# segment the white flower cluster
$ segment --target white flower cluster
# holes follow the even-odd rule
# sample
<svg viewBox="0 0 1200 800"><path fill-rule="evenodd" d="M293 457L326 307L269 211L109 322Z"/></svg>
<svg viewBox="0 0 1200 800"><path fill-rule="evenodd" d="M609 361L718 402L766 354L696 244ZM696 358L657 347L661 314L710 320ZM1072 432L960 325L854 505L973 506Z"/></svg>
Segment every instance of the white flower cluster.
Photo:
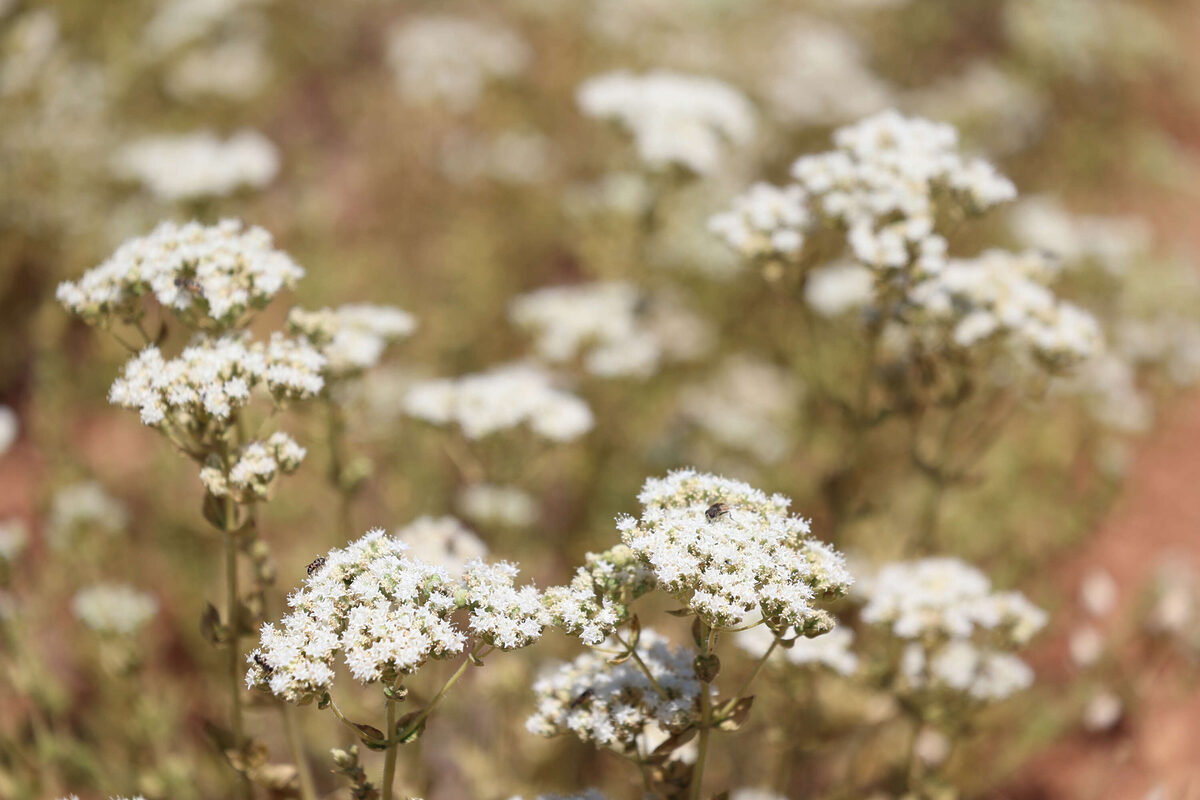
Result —
<svg viewBox="0 0 1200 800"><path fill-rule="evenodd" d="M684 388L679 397L680 413L722 445L748 452L763 462L774 464L786 455L791 445L791 431L799 407L802 387L790 373L771 364L741 354L726 358L715 366L710 377L700 383Z"/></svg>
<svg viewBox="0 0 1200 800"><path fill-rule="evenodd" d="M839 553L811 538L809 520L788 514L789 500L781 495L769 496L745 483L691 470L679 470L662 479L647 479L639 498L644 510L640 518L620 517L617 524L625 544L651 568L660 587L683 602L714 628L737 628L749 617L760 614L775 631L791 626L806 635L830 629L833 618L813 603L844 594L852 580Z"/></svg>
<svg viewBox="0 0 1200 800"><path fill-rule="evenodd" d="M735 249L748 256L778 255L795 256L804 243L807 231L832 224L844 230L852 254L864 265L879 271L913 270L917 277L937 273L944 264L947 241L934 230L939 210L947 200L974 214L1016 197L1015 187L986 161L961 157L954 127L886 111L835 131L833 151L799 158L791 168L796 184L780 188L758 183L734 202L732 210L712 217L709 226Z"/></svg>
<svg viewBox="0 0 1200 800"><path fill-rule="evenodd" d="M46 533L48 541L56 548L68 547L79 533L95 531L110 534L121 531L129 524L129 512L123 503L106 492L100 484L94 481L85 481L65 486L55 492L52 498L47 523Z"/></svg>
<svg viewBox="0 0 1200 800"><path fill-rule="evenodd" d="M229 195L241 187L259 188L269 183L279 171L279 154L274 144L255 131L243 130L224 141L216 134L210 131L174 136L153 136L130 142L115 154L112 163L113 172L119 178L140 182L156 196L166 201L176 201Z"/></svg>
<svg viewBox="0 0 1200 800"><path fill-rule="evenodd" d="M787 123L802 125L823 125L840 124L878 111L890 105L892 91L888 85L870 71L862 46L845 28L814 18L801 17L790 20L773 49L771 67L762 84L763 93L780 119Z"/></svg>
<svg viewBox="0 0 1200 800"><path fill-rule="evenodd" d="M602 553L587 553L584 566L579 567L569 585L548 588L544 595L549 623L571 635L578 636L585 645L598 646L629 617L628 605L656 586L653 574L626 545L618 545Z"/></svg>
<svg viewBox="0 0 1200 800"><path fill-rule="evenodd" d="M784 644L778 648L772 657L777 660L781 658L797 666L821 666L843 676L852 676L858 669L858 657L852 649L855 638L853 629L839 624L828 632L811 637L796 637L794 631L785 631L782 636ZM756 658L762 658L776 637L775 633L763 626L757 626L734 634L734 640L739 647Z"/></svg>
<svg viewBox="0 0 1200 800"><path fill-rule="evenodd" d="M1031 684L1032 672L1021 660L1007 651L1026 644L1045 624L1048 616L1017 591L996 592L984 573L954 558L929 558L920 560L888 564L861 586L865 602L861 615L863 622L886 626L894 637L911 641L901 656L900 673L911 690L945 690L983 700L1001 699Z"/></svg>
<svg viewBox="0 0 1200 800"><path fill-rule="evenodd" d="M322 390L324 358L305 341L288 339L277 332L267 344L249 342L246 335L238 333L214 338L200 337L173 359L166 360L156 346L148 347L125 364L123 372L110 389L109 400L114 404L138 410L144 425L160 428L172 428L204 439L227 427L234 412L248 404L254 387L264 384L277 402L313 397Z"/></svg>
<svg viewBox="0 0 1200 800"><path fill-rule="evenodd" d="M72 610L75 616L89 628L99 633L126 635L134 633L158 612L158 603L153 597L124 585L110 585L100 584L80 590L72 599Z"/></svg>
<svg viewBox="0 0 1200 800"><path fill-rule="evenodd" d="M449 516L438 517L422 516L395 532L395 538L407 545L411 556L427 563L442 565L452 576L461 576L467 564L472 561L482 559L488 555L488 547L476 534L467 528L456 518Z"/></svg>
<svg viewBox="0 0 1200 800"><path fill-rule="evenodd" d="M469 637L451 618L458 609L470 609L469 628L481 641L504 650L524 646L537 639L542 631L540 594L531 585L517 589L513 584L516 568L508 564L488 565L475 560L466 566L462 580L454 579L446 569L407 556L407 545L375 529L342 549L334 549L315 565L303 586L288 597L291 613L283 618L279 627L268 622L262 626L260 646L248 655L247 686L267 689L291 702L304 702L321 696L334 682L334 659L340 651L352 676L360 682L390 681L414 672L429 659L447 659L463 651Z"/></svg>
<svg viewBox="0 0 1200 800"><path fill-rule="evenodd" d="M518 528L531 525L538 517L538 506L536 500L528 493L516 487L495 485L483 483L465 486L458 492L457 505L463 515L479 524L504 526Z"/></svg>
<svg viewBox="0 0 1200 800"><path fill-rule="evenodd" d="M207 466L201 469L200 477L209 493L217 497L231 496L241 504L264 500L268 498L276 480L280 475L291 474L296 471L306 454L306 450L287 434L283 432L276 432L265 441L253 441L244 445L238 450L236 459L227 472L215 466Z"/></svg>
<svg viewBox="0 0 1200 800"><path fill-rule="evenodd" d="M404 399L405 410L412 416L440 425L457 423L468 438L477 439L527 422L536 434L561 443L577 438L591 429L594 421L591 411L584 401L553 386L550 375L533 365L514 364L454 379L439 379L415 383Z"/></svg>
<svg viewBox="0 0 1200 800"><path fill-rule="evenodd" d="M792 167L792 175L812 198L811 202L821 216L845 226L851 249L860 262L877 269L904 269L914 265L923 273L937 272L946 248L946 240L934 232L939 197L946 194L967 210L977 213L1016 197L1015 187L984 160L963 158L958 151L957 134L953 127L918 118L907 118L894 111L886 111L834 132L835 151L799 158Z"/></svg>
<svg viewBox="0 0 1200 800"><path fill-rule="evenodd" d="M702 685L693 671L693 654L684 648L671 647L667 639L650 629L642 630L636 650L654 681L631 659L615 665L601 652L587 651L572 662L558 665L535 682L533 689L538 698L537 710L525 723L531 733L547 737L570 733L585 741L621 752L635 752L640 738L653 726L675 733L697 722L699 715L698 704Z"/></svg>
<svg viewBox="0 0 1200 800"><path fill-rule="evenodd" d="M917 639L928 636L967 638L978 630L1002 631L1016 645L1024 645L1043 627L1047 619L1046 613L1032 604L1019 592L994 592L989 580L981 571L957 559L942 556L885 565L870 579L861 582L860 593L866 600L861 615L864 622L889 626L893 635L906 639Z"/></svg>
<svg viewBox="0 0 1200 800"><path fill-rule="evenodd" d="M982 341L1003 336L1053 366L1073 365L1098 353L1103 345L1099 325L1093 316L1074 305L1058 299L1046 284L1056 275L1053 266L1040 252L1018 254L990 249L974 259L951 259L942 271L913 287L909 294L909 302L928 319L948 326L953 344L966 349Z"/></svg>
<svg viewBox="0 0 1200 800"><path fill-rule="evenodd" d="M669 302L644 296L634 285L624 282L601 282L581 285L543 288L515 298L510 305L509 316L516 325L537 334L536 346L539 356L552 363L563 363L583 354L583 367L590 373L603 377L633 376L646 377L656 372L662 362L694 359L707 350L711 342L711 331L702 320Z"/></svg>
<svg viewBox="0 0 1200 800"><path fill-rule="evenodd" d="M731 209L714 215L708 220L709 231L722 239L734 250L749 259L779 258L786 259L797 257L803 246L806 232L813 220L804 190L798 184L779 187L763 182L756 182L743 194L733 199Z"/></svg>
<svg viewBox="0 0 1200 800"><path fill-rule="evenodd" d="M465 112L477 105L489 80L515 77L524 71L532 59L532 54L527 44L513 32L493 23L485 23L467 18L447 16L422 16L405 22L392 30L387 45L387 58L395 76L400 93L409 100L420 103L441 102L455 112Z"/></svg>
<svg viewBox="0 0 1200 800"><path fill-rule="evenodd" d="M656 70L641 77L622 70L591 78L578 87L577 101L584 114L595 118L616 120L633 135L640 159L655 170L676 166L701 174L713 173L720 159L723 143L744 144L752 138L755 128L754 111L748 99L738 90L716 79Z"/></svg>
<svg viewBox="0 0 1200 800"><path fill-rule="evenodd" d="M349 304L338 308L313 311L294 308L288 314L289 329L303 335L317 345L326 360L327 376L338 377L356 374L377 364L388 345L412 334L416 327L416 320L408 313L395 307L364 304Z"/></svg>
<svg viewBox="0 0 1200 800"><path fill-rule="evenodd" d="M286 254L273 248L271 234L259 227L245 228L239 220L225 220L216 225L161 223L151 234L125 242L108 260L86 273L79 281L60 283L56 298L70 311L90 322L103 324L134 319L140 315L142 296L151 292L162 306L170 309L197 327L222 329L242 323L251 310L265 307L280 290L293 287L305 272Z"/></svg>

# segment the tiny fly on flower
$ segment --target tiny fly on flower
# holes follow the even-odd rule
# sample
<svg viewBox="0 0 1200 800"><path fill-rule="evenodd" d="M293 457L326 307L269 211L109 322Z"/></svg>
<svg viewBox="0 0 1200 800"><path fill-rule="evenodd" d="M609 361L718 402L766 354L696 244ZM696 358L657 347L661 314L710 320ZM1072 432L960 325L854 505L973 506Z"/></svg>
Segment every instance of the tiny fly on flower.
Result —
<svg viewBox="0 0 1200 800"><path fill-rule="evenodd" d="M730 510L727 504L722 502L716 502L709 506L705 513L706 518L710 523L720 517L728 514Z"/></svg>
<svg viewBox="0 0 1200 800"><path fill-rule="evenodd" d="M266 661L261 654L255 654L253 658L254 662L268 675L272 674L274 670Z"/></svg>
<svg viewBox="0 0 1200 800"><path fill-rule="evenodd" d="M178 288L183 289L193 294L202 294L202 287L197 279L190 277L176 277L173 284Z"/></svg>
<svg viewBox="0 0 1200 800"><path fill-rule="evenodd" d="M307 575L311 576L318 570L325 565L327 559L323 556L319 556L308 565L306 569Z"/></svg>
<svg viewBox="0 0 1200 800"><path fill-rule="evenodd" d="M594 690L589 688L584 691L571 702L568 708L573 710L588 699L594 694Z"/></svg>

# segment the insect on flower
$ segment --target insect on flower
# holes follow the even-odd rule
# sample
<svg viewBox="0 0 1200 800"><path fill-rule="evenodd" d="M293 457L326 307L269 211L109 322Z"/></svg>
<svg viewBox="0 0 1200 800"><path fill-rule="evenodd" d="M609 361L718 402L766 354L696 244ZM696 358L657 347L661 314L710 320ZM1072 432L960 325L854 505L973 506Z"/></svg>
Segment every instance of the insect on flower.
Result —
<svg viewBox="0 0 1200 800"><path fill-rule="evenodd" d="M307 575L311 576L318 570L325 565L327 559L323 556L319 556L308 565L306 569Z"/></svg>
<svg viewBox="0 0 1200 800"><path fill-rule="evenodd" d="M274 670L267 662L261 654L255 654L253 657L254 662L268 675L272 674Z"/></svg>
<svg viewBox="0 0 1200 800"><path fill-rule="evenodd" d="M174 285L178 288L183 289L193 294L202 294L202 288L200 284L195 278L187 277L178 277L174 279Z"/></svg>
<svg viewBox="0 0 1200 800"><path fill-rule="evenodd" d="M728 514L730 510L727 504L722 502L716 502L709 506L705 513L706 518L709 522L713 522L720 517Z"/></svg>
<svg viewBox="0 0 1200 800"><path fill-rule="evenodd" d="M579 695L569 704L568 709L574 709L594 695L594 690L590 688L584 691Z"/></svg>

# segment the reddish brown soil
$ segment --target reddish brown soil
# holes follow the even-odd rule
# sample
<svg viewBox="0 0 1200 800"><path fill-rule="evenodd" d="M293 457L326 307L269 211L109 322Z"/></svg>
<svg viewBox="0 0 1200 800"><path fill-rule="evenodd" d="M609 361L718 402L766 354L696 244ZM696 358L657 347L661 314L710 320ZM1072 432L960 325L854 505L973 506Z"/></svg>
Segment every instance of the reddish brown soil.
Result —
<svg viewBox="0 0 1200 800"><path fill-rule="evenodd" d="M1141 647L1118 656L1125 673L1130 677L1135 694L1120 729L1103 737L1076 731L1037 755L1008 786L995 794L1000 798L1070 798L1101 800L1145 797L1153 788L1162 787L1165 800L1200 797L1200 688L1181 675L1183 665L1151 659ZM1165 558L1188 561L1193 567L1200 566L1200 395L1193 394L1168 412L1159 429L1141 448L1122 496L1108 520L1057 571L1059 585L1071 593L1090 570L1102 568L1113 576L1120 588L1116 610L1108 617L1116 623L1131 618L1140 593ZM1041 678L1066 687L1079 674L1070 668L1065 645L1069 625L1063 625L1034 658Z"/></svg>

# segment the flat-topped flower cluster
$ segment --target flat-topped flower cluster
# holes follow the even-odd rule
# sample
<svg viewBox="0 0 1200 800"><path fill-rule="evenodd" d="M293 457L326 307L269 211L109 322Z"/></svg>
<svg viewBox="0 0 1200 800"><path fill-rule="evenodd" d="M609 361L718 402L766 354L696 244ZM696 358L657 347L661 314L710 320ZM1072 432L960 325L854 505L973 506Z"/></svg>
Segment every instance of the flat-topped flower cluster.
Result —
<svg viewBox="0 0 1200 800"><path fill-rule="evenodd" d="M262 626L260 646L248 655L247 686L270 691L291 702L305 702L319 697L334 684L334 660L340 652L352 676L360 682L391 681L414 672L431 659L446 659L461 653L471 638L505 651L525 646L540 638L543 629L541 596L534 586L515 587L516 567L503 562L490 565L477 560L466 563L461 579L452 576L446 568L408 556L408 546L377 528L344 548L331 550L314 568L303 586L291 594L287 602L292 610L277 626L269 622ZM452 616L463 608L469 619L465 630Z"/></svg>
<svg viewBox="0 0 1200 800"><path fill-rule="evenodd" d="M108 325L140 319L144 295L153 294L162 307L171 310L191 327L206 330L223 330L243 324L253 311L265 307L280 290L293 287L305 273L285 252L274 249L271 234L259 227L245 228L239 220L225 220L211 227L195 222L183 223L163 222L148 235L127 241L107 260L87 273L77 282L62 282L56 291L59 302L91 324Z"/></svg>
<svg viewBox="0 0 1200 800"><path fill-rule="evenodd" d="M157 346L149 346L128 361L109 393L109 402L139 411L143 423L152 427L180 430L199 435L215 426L223 429L235 412L250 403L252 390L260 384L267 389L276 402L309 398L319 393L323 386L324 357L305 341L288 338L276 332L268 342L251 342L243 331L216 337L200 337L174 358L166 359Z"/></svg>
<svg viewBox="0 0 1200 800"><path fill-rule="evenodd" d="M709 229L747 259L788 263L804 262L809 238L845 237L836 247L845 249L857 264L870 270L870 278L854 272L852 280L822 285L806 293L822 313L868 305L874 318L903 322L920 341L937 349L965 350L997 339L1034 354L1048 369L1070 367L1103 349L1099 325L1089 313L1058 298L1049 286L1058 275L1048 258L1032 252L1019 254L990 250L975 258L949 258L945 227L1017 197L1014 185L986 161L961 155L953 126L885 111L834 132L834 150L799 158L792 166L793 183L780 188L759 182L733 201L732 209L710 217ZM844 297L822 298L833 287Z"/></svg>
<svg viewBox="0 0 1200 800"><path fill-rule="evenodd" d="M682 469L660 479L648 479L638 499L644 510L639 518L626 516L617 520L624 544L651 568L659 587L678 598L713 628L735 628L760 614L774 631L790 626L807 635L830 629L834 620L815 604L845 594L852 580L839 553L811 537L809 520L789 514L790 501L781 495L768 495L742 482Z"/></svg>

